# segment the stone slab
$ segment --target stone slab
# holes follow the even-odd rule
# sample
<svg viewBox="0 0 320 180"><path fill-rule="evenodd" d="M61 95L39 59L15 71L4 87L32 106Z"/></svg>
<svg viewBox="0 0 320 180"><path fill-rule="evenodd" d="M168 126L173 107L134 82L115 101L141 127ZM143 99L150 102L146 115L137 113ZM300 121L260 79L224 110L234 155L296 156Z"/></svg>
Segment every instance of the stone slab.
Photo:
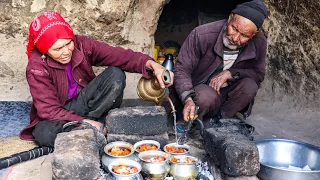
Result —
<svg viewBox="0 0 320 180"><path fill-rule="evenodd" d="M168 144L169 140L169 137L167 133L160 134L156 135L149 136L143 135L132 135L120 134L116 134L108 133L107 136L107 142L122 141L128 142L132 144L134 144L139 141L144 140L154 140L159 142L162 149L164 146L164 145Z"/></svg>
<svg viewBox="0 0 320 180"><path fill-rule="evenodd" d="M256 176L230 176L223 173L221 171L213 161L213 160L208 157L210 159L209 162L210 168L209 170L212 174L214 178L214 180L258 180L260 179Z"/></svg>
<svg viewBox="0 0 320 180"><path fill-rule="evenodd" d="M148 136L161 134L166 133L168 129L167 124L167 116L166 112L164 108L160 106L137 106L135 107L125 107L111 110L108 115L106 119L106 126L109 133L114 134L140 135L144 135Z"/></svg>
<svg viewBox="0 0 320 180"><path fill-rule="evenodd" d="M86 129L82 130L75 130L70 132L62 133L58 133L55 143L55 149L53 155L52 169L53 175L53 179L57 180L64 179L97 179L101 176L100 173L100 157L99 152L101 148L97 142L97 139L92 129Z"/></svg>
<svg viewBox="0 0 320 180"><path fill-rule="evenodd" d="M244 135L236 132L232 133L225 133L225 131L220 132L219 129L213 128L209 128L204 131L204 146L206 151L223 173L230 176L251 176L255 175L259 172L260 168L259 159L259 155L258 150L254 143L251 141Z"/></svg>

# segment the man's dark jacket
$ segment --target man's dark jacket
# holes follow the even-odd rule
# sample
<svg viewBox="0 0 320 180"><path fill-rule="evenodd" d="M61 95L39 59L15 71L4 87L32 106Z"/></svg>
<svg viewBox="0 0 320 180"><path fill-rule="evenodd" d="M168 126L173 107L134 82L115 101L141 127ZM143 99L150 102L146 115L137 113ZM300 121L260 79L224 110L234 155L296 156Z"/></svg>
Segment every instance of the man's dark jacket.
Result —
<svg viewBox="0 0 320 180"><path fill-rule="evenodd" d="M175 75L174 86L178 94L181 101L184 102L186 98L194 94L194 87L199 84L204 84L210 76L217 68L223 59L222 60L223 50L223 34L227 24L227 20L223 20L215 22L202 25L194 29L187 38L181 48L176 65L173 71ZM260 32L247 42L241 50L235 62L229 70L235 79L240 79L248 77L253 79L258 85L263 81L265 74L265 62L267 45L267 41L264 35Z"/></svg>

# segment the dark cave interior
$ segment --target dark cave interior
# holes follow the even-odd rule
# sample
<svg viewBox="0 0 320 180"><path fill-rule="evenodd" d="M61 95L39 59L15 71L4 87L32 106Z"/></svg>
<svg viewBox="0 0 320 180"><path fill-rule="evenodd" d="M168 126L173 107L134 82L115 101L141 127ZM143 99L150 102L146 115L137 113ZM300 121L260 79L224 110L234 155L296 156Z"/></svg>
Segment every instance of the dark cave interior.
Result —
<svg viewBox="0 0 320 180"><path fill-rule="evenodd" d="M246 2L246 0L172 0L166 5L165 5L162 13L159 19L157 30L155 34L155 40L156 44L161 45L168 41L173 41L181 45L190 32L196 27L203 24L227 18L230 13L237 5L241 3Z"/></svg>

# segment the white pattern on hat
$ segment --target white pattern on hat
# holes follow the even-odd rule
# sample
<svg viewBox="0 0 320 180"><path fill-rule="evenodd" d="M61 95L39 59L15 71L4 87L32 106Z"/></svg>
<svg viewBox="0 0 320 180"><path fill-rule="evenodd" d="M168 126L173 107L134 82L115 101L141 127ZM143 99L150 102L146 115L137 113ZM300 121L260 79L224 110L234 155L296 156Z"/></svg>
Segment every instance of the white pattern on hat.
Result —
<svg viewBox="0 0 320 180"><path fill-rule="evenodd" d="M65 26L71 30L72 32L72 29L69 24L68 24L64 22L59 21L57 22L52 22L44 27L41 31L37 37L34 41L34 43L35 45L40 38L45 32L46 31L50 28L54 26L59 25Z"/></svg>
<svg viewBox="0 0 320 180"><path fill-rule="evenodd" d="M38 31L40 29L41 25L40 21L38 18L34 20L32 24L33 29L34 31Z"/></svg>
<svg viewBox="0 0 320 180"><path fill-rule="evenodd" d="M46 17L51 21L53 19L57 19L56 16L56 12L45 12L44 15Z"/></svg>

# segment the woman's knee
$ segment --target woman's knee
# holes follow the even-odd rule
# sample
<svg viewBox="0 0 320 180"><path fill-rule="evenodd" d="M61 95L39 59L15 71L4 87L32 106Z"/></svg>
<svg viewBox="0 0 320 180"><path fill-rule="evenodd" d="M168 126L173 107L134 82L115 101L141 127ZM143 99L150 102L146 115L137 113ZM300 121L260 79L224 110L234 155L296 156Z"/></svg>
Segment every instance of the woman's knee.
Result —
<svg viewBox="0 0 320 180"><path fill-rule="evenodd" d="M125 72L119 68L117 67L109 66L111 67L109 67L104 71L107 71L109 75L110 76L112 77L114 81L125 82L126 78Z"/></svg>
<svg viewBox="0 0 320 180"><path fill-rule="evenodd" d="M35 141L39 146L44 147L42 146L49 147L54 147L54 142L56 138L57 134L54 134L49 132L45 132L41 129L39 128L35 128L32 133L33 137L34 135Z"/></svg>
<svg viewBox="0 0 320 180"><path fill-rule="evenodd" d="M108 82L109 84L110 82L113 86L119 90L123 90L125 88L126 84L126 76L124 71L117 67L110 66L104 71L105 75L105 76L109 77L104 79L107 79ZM112 78L110 79L107 78Z"/></svg>
<svg viewBox="0 0 320 180"><path fill-rule="evenodd" d="M58 133L62 132L63 129L63 125L68 122L67 121L49 122L51 121L42 120L44 121L40 121L35 127L32 133L32 134L34 137L36 142L41 146L54 147L54 144L56 137Z"/></svg>

